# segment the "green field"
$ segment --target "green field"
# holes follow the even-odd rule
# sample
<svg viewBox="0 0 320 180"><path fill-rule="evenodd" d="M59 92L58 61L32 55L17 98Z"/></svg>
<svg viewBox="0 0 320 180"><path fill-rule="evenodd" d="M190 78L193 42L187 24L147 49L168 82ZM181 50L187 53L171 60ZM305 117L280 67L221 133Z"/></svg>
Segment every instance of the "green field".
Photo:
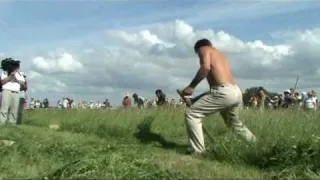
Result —
<svg viewBox="0 0 320 180"><path fill-rule="evenodd" d="M128 110L43 110L25 111L24 118L24 125L18 126L0 126L0 139L12 140L17 142L11 146L0 146L0 179L17 179L21 178L44 179L85 179L101 178L108 179L243 179L281 179L285 178L290 179L302 178L309 179L320 178L320 112L304 112L293 110L269 111L263 112L252 110L245 110L241 111L241 117L258 138L258 143L254 145L247 144L226 128L220 116L214 115L204 119L204 125L213 139L206 135L206 143L211 156L205 158L190 156L184 154L187 143L183 109L165 110L158 109L137 111L136 109ZM48 128L49 124L60 124L60 129L56 131Z"/></svg>

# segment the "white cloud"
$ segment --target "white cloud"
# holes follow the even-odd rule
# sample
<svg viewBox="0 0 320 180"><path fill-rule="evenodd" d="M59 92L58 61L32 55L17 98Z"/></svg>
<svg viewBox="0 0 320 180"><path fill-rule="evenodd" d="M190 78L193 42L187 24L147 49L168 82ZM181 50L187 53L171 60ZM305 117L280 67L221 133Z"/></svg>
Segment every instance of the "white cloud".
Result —
<svg viewBox="0 0 320 180"><path fill-rule="evenodd" d="M55 57L51 57L54 56L51 51L49 54L50 57L46 58L41 56L38 56L32 59L32 62L35 68L36 69L40 71L48 73L67 72L76 72L83 68L83 67L82 63L78 61L69 53L62 53L62 54Z"/></svg>
<svg viewBox="0 0 320 180"><path fill-rule="evenodd" d="M79 97L83 96L90 97L108 97L117 104L121 101L121 97L126 91L139 93L145 97L153 96L155 88L161 88L170 95L175 95L175 89L184 87L190 82L198 68L198 60L193 51L193 45L198 38L209 38L215 46L226 54L229 60L240 87L244 88L261 85L276 91L293 86L297 72L301 78L300 87L313 88L320 88L320 82L314 77L319 74L320 46L320 34L318 29L296 32L294 36L286 36L281 44L267 44L260 40L246 42L222 30L215 31L210 29L204 30L198 29L183 21L179 20L164 24L158 24L150 28L139 31L107 31L104 36L106 42L101 45L86 47L82 50L74 50L73 53L66 51L50 57L46 55L33 58L34 66L29 73L30 80L35 93L39 91L43 94L60 93L56 95L62 97L66 94ZM200 86L198 91L203 90L207 87L205 81Z"/></svg>
<svg viewBox="0 0 320 180"><path fill-rule="evenodd" d="M27 73L29 74L26 74L26 75L29 80L33 80L36 79L41 78L42 75L38 72L32 70Z"/></svg>

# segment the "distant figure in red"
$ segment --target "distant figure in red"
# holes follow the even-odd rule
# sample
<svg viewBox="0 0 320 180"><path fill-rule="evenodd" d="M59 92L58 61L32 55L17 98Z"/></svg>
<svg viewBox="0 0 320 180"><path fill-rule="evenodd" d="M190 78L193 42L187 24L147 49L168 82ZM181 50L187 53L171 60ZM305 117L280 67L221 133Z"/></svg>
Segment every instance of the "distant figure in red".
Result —
<svg viewBox="0 0 320 180"><path fill-rule="evenodd" d="M131 100L129 96L127 94L123 99L122 103L123 107L128 108L132 107L131 106Z"/></svg>
<svg viewBox="0 0 320 180"><path fill-rule="evenodd" d="M71 109L72 108L73 100L73 99L68 98L68 108Z"/></svg>

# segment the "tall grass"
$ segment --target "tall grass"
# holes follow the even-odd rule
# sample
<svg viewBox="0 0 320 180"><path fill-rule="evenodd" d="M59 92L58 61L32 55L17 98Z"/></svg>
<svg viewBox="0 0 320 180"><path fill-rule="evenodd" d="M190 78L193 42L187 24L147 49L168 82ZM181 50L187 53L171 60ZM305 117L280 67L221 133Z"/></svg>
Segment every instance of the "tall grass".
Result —
<svg viewBox="0 0 320 180"><path fill-rule="evenodd" d="M269 111L262 112L253 110L243 110L240 116L247 126L256 134L258 141L255 145L247 144L226 128L221 117L217 114L208 117L203 120L203 124L206 131L206 145L212 157L202 158L184 155L187 143L183 109L166 110L162 109L151 109L138 111L134 109L121 109L117 110L44 110L25 111L23 125L19 126L6 126L0 127L0 139L14 140L16 143L12 146L0 146L0 178L30 178L35 179L40 178L59 179L72 178L80 179L87 178L124 179L187 179L191 178L204 179L266 178L281 179L295 179L300 178L309 179L320 178L320 132L320 112L305 112L293 110ZM51 124L60 124L60 129L56 131L47 128Z"/></svg>

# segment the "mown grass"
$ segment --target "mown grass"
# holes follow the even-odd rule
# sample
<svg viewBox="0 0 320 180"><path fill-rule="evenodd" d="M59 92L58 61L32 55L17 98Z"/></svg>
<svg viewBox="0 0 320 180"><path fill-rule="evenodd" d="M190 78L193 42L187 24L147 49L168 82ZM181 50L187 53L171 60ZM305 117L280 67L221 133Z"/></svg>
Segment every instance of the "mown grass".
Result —
<svg viewBox="0 0 320 180"><path fill-rule="evenodd" d="M243 110L240 116L247 126L256 134L258 141L254 146L243 141L226 128L221 117L217 114L204 119L204 126L207 131L206 138L206 144L212 156L205 158L201 158L190 156L184 154L187 143L183 109L164 110L160 109L138 111L134 109L114 110L43 110L25 111L23 125L19 126L0 126L0 139L6 139L16 141L13 146L0 146L0 179L17 179L21 178L44 179L64 179L68 178L77 179L182 179L273 179L311 179L320 178L320 150L319 139L320 112L304 112L292 110L268 111ZM48 128L49 124L59 124L61 128L57 131Z"/></svg>

